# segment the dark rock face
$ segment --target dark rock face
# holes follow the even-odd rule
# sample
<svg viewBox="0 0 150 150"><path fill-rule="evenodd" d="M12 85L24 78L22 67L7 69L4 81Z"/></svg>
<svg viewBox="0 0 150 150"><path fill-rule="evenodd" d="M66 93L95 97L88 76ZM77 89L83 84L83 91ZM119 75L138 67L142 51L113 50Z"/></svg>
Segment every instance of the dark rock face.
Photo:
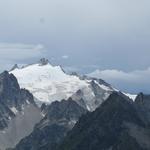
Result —
<svg viewBox="0 0 150 150"><path fill-rule="evenodd" d="M6 71L1 74L0 75L0 149L4 149L11 146L15 146L20 139L29 134L32 130L34 125L41 119L40 110L36 105L34 101L33 95L28 91L24 89L20 89L18 82L14 75L10 74Z"/></svg>
<svg viewBox="0 0 150 150"><path fill-rule="evenodd" d="M41 130L37 128L35 129L34 130L29 136L20 141L20 143L16 146L15 150L54 150L56 148L57 144L60 140L64 138L65 135L64 134L69 130L63 126L60 126L56 124L53 124L49 126L46 126L42 129Z"/></svg>
<svg viewBox="0 0 150 150"><path fill-rule="evenodd" d="M139 112L139 116L140 115L142 120L148 125L146 126L150 126L150 95L144 95L143 93L139 93L135 100L135 104L138 112Z"/></svg>
<svg viewBox="0 0 150 150"><path fill-rule="evenodd" d="M15 108L20 111L22 110L22 105L29 103L35 104L33 98L32 94L30 94L27 90L23 89L20 89L19 85L16 78L15 79L14 75L10 74L6 71L0 75L0 108L0 118L1 116L0 125L0 129L4 129L8 124L9 118L11 118L15 117L15 113L11 110L11 108Z"/></svg>
<svg viewBox="0 0 150 150"><path fill-rule="evenodd" d="M10 109L8 106L2 103L0 103L0 130L2 130L8 126L9 118L14 118L15 116L15 115Z"/></svg>
<svg viewBox="0 0 150 150"><path fill-rule="evenodd" d="M137 111L135 104L129 99L120 93L114 93L110 95L110 97L95 111L87 114L81 117L79 121L75 126L68 134L62 143L57 149L58 150L149 150L150 148L150 128L146 126L145 122L142 120Z"/></svg>
<svg viewBox="0 0 150 150"><path fill-rule="evenodd" d="M63 120L68 122L69 121L77 121L80 116L86 112L86 110L82 108L75 102L70 98L67 100L62 100L61 102L55 101L57 102L52 103L52 105L48 106L46 116L46 118L48 118L50 123L51 122L52 122L56 120L56 121L60 120L64 119ZM43 120L44 122L44 119Z"/></svg>
<svg viewBox="0 0 150 150"><path fill-rule="evenodd" d="M33 132L27 137L22 140L21 141L16 147L15 150L54 150L59 142L65 137L68 131L70 131L77 121L78 119L81 115L86 113L86 110L84 109L71 99L67 100L68 101L63 100L60 102L54 102L49 106L46 107L44 104L42 107L42 109L45 114L46 114L44 118L36 125Z"/></svg>

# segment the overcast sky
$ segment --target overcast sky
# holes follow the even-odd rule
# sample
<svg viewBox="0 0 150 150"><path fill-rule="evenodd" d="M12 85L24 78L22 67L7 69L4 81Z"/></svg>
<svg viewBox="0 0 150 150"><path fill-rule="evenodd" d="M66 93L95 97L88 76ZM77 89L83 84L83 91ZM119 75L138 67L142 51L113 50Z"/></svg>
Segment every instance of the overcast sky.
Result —
<svg viewBox="0 0 150 150"><path fill-rule="evenodd" d="M134 92L142 91L150 93L149 83L150 70L149 72L150 64L150 1L148 0L71 0L0 0L0 70L8 69L15 63L24 64L29 62L30 63L36 61L41 57L48 57L53 64L60 64L70 71L76 71L82 73L88 73L98 69L107 73L107 70L121 72L129 74L128 78L130 78L130 74L136 74L143 71L147 71L149 75L141 74L142 78L127 83L122 74L118 73L115 78L110 77L100 76L112 83L119 88L128 91L130 86L130 88ZM142 82L143 77L146 81Z"/></svg>

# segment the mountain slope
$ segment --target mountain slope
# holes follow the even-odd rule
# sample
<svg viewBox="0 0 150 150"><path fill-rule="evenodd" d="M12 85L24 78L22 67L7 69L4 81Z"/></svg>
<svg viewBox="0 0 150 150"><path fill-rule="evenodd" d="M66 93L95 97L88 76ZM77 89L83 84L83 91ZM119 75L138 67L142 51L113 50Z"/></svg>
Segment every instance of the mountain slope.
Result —
<svg viewBox="0 0 150 150"><path fill-rule="evenodd" d="M101 80L99 80L91 78L81 78L75 75L70 75L65 73L60 66L53 66L45 59L41 59L38 63L26 66L22 68L14 67L16 68L10 72L15 75L18 80L20 86L29 90L34 96L36 100L37 104L41 105L43 103L51 104L52 102L57 100L59 101L63 99L69 99L67 98L74 96L80 89L82 92L82 98L83 100L81 104L78 100L78 104L82 106L91 111L95 110L110 94L113 90L113 88L109 85L104 82L97 82ZM96 87L97 91L100 91L96 93L101 93L101 96L96 95L94 89Z"/></svg>
<svg viewBox="0 0 150 150"><path fill-rule="evenodd" d="M4 150L3 149L14 146L20 139L29 134L32 130L34 126L41 118L40 111L36 105L33 98L33 95L26 90L24 89L20 89L19 85L17 81L17 80L13 74L10 74L6 71L1 74L0 75L0 149Z"/></svg>
<svg viewBox="0 0 150 150"><path fill-rule="evenodd" d="M110 95L110 96L102 105L93 112L85 115L81 117L79 121L72 130L67 136L57 150L102 150L100 149L107 150L149 150L150 148L150 130L149 126L146 126L146 125L137 111L135 104L129 99L122 94L120 93L114 93Z"/></svg>
<svg viewBox="0 0 150 150"><path fill-rule="evenodd" d="M138 114L142 117L141 118L145 123L146 124L148 125L146 126L150 126L150 95L146 95L142 93L139 93L135 100L135 104L138 112L140 113Z"/></svg>
<svg viewBox="0 0 150 150"><path fill-rule="evenodd" d="M63 100L60 102L57 101L52 103L50 106L45 107L43 111L46 115L45 116L35 127L33 132L27 137L20 141L20 143L16 146L15 150L54 150L55 146L63 139L68 131L72 129L73 125L74 126L78 119L81 115L86 113L86 110L84 109L75 102L70 98L69 100Z"/></svg>
<svg viewBox="0 0 150 150"><path fill-rule="evenodd" d="M113 79L112 77L112 81L108 79L111 79L111 76L117 77L117 75L114 69L114 72L109 71L109 70L105 70L104 72L100 70L98 69L86 75L89 77L98 78L103 78L108 80L106 81L111 81L112 84L113 82L112 83ZM138 94L133 93L135 94L125 93L122 91L122 93L134 100L135 100L135 99L137 95ZM126 76L126 80L128 77L129 76ZM104 73L106 71L106 74Z"/></svg>

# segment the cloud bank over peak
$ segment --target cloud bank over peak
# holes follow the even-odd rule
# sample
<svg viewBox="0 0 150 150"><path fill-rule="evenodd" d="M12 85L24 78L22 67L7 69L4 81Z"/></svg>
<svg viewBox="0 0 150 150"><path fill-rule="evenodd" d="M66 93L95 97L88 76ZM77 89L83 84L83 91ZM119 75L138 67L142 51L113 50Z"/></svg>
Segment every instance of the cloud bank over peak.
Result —
<svg viewBox="0 0 150 150"><path fill-rule="evenodd" d="M41 55L42 54L44 50L44 46L40 44L34 45L29 44L15 43L0 43L0 59L6 59L15 60L19 60L23 59L36 57Z"/></svg>
<svg viewBox="0 0 150 150"><path fill-rule="evenodd" d="M129 92L127 91L132 91L134 93L140 92L142 91L146 93L150 93L150 79L149 81L150 73L150 67L144 70L136 70L129 72L125 72L121 70L114 69L106 70L97 70L87 75L90 76L104 79L105 80L110 83L116 87L120 89Z"/></svg>
<svg viewBox="0 0 150 150"><path fill-rule="evenodd" d="M24 63L24 60L36 59L40 58L44 56L45 50L44 46L40 44L31 44L15 43L0 43L0 67L1 65L0 71L7 70L5 69L10 69L11 66L16 63Z"/></svg>

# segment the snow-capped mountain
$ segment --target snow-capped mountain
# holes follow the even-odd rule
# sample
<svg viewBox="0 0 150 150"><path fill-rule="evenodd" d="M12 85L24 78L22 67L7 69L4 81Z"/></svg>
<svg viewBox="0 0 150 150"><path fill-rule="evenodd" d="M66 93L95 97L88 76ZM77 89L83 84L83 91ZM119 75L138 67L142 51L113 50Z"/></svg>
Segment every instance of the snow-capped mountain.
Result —
<svg viewBox="0 0 150 150"><path fill-rule="evenodd" d="M91 111L95 110L103 101L107 99L114 89L108 84L106 83L102 80L94 79L95 78L79 77L80 76L66 74L60 66L54 66L49 63L47 59L41 59L38 63L32 64L21 68L15 67L13 67L15 68L9 72L13 74L14 74L18 80L20 87L23 88L28 89L34 96L36 100L36 103L40 105L43 103L51 104L52 102L57 100L60 101L63 99L67 99L71 96L77 103Z"/></svg>

